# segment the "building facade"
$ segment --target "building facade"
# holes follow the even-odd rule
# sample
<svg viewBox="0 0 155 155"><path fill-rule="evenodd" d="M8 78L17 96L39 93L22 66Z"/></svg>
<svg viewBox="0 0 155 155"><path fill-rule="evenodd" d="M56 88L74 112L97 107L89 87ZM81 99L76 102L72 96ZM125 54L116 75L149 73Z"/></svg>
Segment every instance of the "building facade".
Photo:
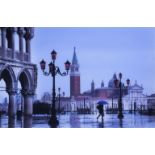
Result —
<svg viewBox="0 0 155 155"><path fill-rule="evenodd" d="M151 113L149 114L155 114L155 94L150 94L152 95L148 96L148 102L147 103L149 112Z"/></svg>
<svg viewBox="0 0 155 155"><path fill-rule="evenodd" d="M137 81L135 81L135 84L131 86L130 87L128 91L128 94L123 97L123 104L124 110L133 110L137 111L142 110L147 110L148 108L148 103L147 105L148 98L147 96L143 94L143 90L144 90L142 86L138 85Z"/></svg>
<svg viewBox="0 0 155 155"><path fill-rule="evenodd" d="M31 41L34 36L34 29L29 27L1 27L0 30L0 34L1 34L0 38L1 42L0 47L0 80L4 79L6 86L6 92L8 93L9 97L9 101L8 112L10 116L14 116L16 114L17 110L16 97L20 92L24 99L24 114L27 115L32 115L33 111L33 96L35 95L35 91L37 86L37 69L36 65L31 62ZM15 47L15 44L16 40L14 39L17 39L18 44L18 48L16 51ZM19 88L19 82L21 86L20 90Z"/></svg>
<svg viewBox="0 0 155 155"><path fill-rule="evenodd" d="M101 85L100 88L95 88L95 84L94 79L91 83L91 89L86 91L84 91L82 95L84 95L92 97L103 98L103 99L118 98L119 96L119 89L115 87L115 84L114 83L117 78L116 74L114 74L111 80L110 79L108 85L106 88L103 81L101 81ZM128 92L128 87L126 86L124 86L123 82L122 85L122 92L123 92L122 94L123 96L127 94Z"/></svg>

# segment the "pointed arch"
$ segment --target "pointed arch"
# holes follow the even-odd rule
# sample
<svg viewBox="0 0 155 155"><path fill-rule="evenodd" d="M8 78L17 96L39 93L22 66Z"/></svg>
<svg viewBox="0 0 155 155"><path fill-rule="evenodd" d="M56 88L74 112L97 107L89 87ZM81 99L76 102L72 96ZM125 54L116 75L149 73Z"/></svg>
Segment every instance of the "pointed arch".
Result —
<svg viewBox="0 0 155 155"><path fill-rule="evenodd" d="M11 89L16 88L15 83L16 85L17 80L14 72L11 66L9 65L5 65L1 68L0 73L0 80L3 79L5 81L6 85L6 89Z"/></svg>
<svg viewBox="0 0 155 155"><path fill-rule="evenodd" d="M25 68L21 70L18 75L17 80L19 80L21 84L22 89L27 90L28 90L32 89L33 85L33 82L32 77L29 71L27 71L29 70Z"/></svg>

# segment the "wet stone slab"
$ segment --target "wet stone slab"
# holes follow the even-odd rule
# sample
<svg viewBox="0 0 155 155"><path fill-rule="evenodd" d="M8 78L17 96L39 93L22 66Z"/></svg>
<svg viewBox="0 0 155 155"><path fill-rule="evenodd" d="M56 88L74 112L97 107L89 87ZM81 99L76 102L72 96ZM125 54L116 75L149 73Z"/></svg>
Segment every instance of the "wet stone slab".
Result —
<svg viewBox="0 0 155 155"><path fill-rule="evenodd" d="M103 119L103 123L101 118L100 117L98 121L97 118L97 114L86 114L81 115L74 113L70 113L62 115L57 115L59 122L58 128L155 128L155 116L150 116L135 114L124 114L124 118L121 120L117 118L117 114L105 114L104 118ZM8 116L1 116L0 121L0 127L3 128L48 128L50 127L48 123L49 118L42 115L43 116L35 116L32 118L22 118L8 118Z"/></svg>

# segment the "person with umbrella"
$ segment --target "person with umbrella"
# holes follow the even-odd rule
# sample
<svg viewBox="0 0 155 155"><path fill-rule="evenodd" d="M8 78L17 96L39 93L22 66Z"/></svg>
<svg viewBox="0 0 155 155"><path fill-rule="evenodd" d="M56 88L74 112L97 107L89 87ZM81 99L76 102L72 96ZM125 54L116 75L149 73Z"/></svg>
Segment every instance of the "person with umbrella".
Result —
<svg viewBox="0 0 155 155"><path fill-rule="evenodd" d="M97 107L99 114L97 117L97 121L101 115L102 119L103 121L104 111L104 105L109 103L107 103L107 102L103 100L104 101L101 101L97 102Z"/></svg>

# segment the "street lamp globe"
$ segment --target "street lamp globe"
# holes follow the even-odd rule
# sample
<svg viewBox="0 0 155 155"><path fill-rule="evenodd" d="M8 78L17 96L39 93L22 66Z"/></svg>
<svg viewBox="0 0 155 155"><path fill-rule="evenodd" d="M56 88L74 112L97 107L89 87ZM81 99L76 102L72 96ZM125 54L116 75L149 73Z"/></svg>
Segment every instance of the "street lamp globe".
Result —
<svg viewBox="0 0 155 155"><path fill-rule="evenodd" d="M56 60L57 53L54 49L51 53L51 56L52 60Z"/></svg>
<svg viewBox="0 0 155 155"><path fill-rule="evenodd" d="M58 91L60 95L60 92L61 88L59 86Z"/></svg>
<svg viewBox="0 0 155 155"><path fill-rule="evenodd" d="M130 82L130 79L127 79L126 82L127 82L127 86L129 86Z"/></svg>
<svg viewBox="0 0 155 155"><path fill-rule="evenodd" d="M68 71L70 68L71 63L67 60L65 63L65 69Z"/></svg>
<svg viewBox="0 0 155 155"><path fill-rule="evenodd" d="M122 73L119 73L119 78L121 81L122 77Z"/></svg>
<svg viewBox="0 0 155 155"><path fill-rule="evenodd" d="M45 70L46 64L46 63L43 59L40 63L40 66L42 70Z"/></svg>

